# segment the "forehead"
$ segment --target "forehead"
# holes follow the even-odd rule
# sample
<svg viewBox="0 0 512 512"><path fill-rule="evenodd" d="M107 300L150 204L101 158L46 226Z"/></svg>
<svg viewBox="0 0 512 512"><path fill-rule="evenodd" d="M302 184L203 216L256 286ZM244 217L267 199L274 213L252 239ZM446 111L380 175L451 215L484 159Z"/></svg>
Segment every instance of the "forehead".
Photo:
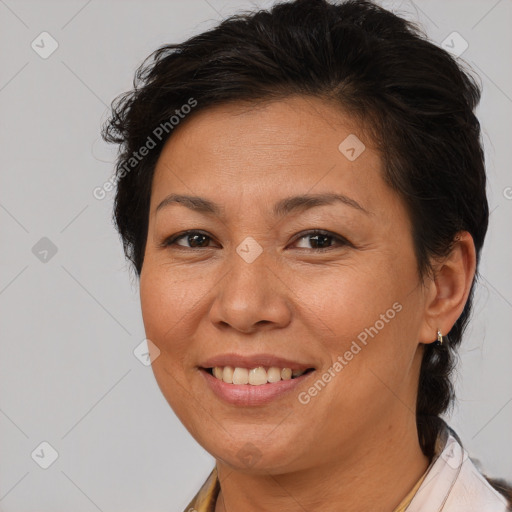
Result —
<svg viewBox="0 0 512 512"><path fill-rule="evenodd" d="M373 144L363 132L360 123L337 107L318 98L297 96L293 96L279 101L269 101L257 103L233 102L205 109L194 113L184 120L173 133L164 147L161 158L179 159L184 151L189 160L195 156L203 159L208 158L228 164L232 155L237 154L238 158L249 160L253 154L266 156L265 161L284 159L289 160L299 160L305 157L309 159L330 155L336 161L342 154L339 150L339 144L350 135L355 136L368 148Z"/></svg>
<svg viewBox="0 0 512 512"><path fill-rule="evenodd" d="M166 143L157 163L154 176L151 203L152 210L170 193L207 196L221 204L241 204L242 197L246 205L263 201L274 204L279 198L293 194L336 192L348 195L361 204L370 204L392 192L382 181L382 164L380 156L366 136L359 123L338 108L317 98L293 97L283 100L257 104L231 103L198 111L183 121Z"/></svg>

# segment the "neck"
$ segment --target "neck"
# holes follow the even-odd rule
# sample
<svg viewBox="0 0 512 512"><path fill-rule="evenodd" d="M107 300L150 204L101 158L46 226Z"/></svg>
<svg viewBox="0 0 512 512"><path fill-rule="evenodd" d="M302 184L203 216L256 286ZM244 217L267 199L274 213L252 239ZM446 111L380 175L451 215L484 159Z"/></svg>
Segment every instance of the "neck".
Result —
<svg viewBox="0 0 512 512"><path fill-rule="evenodd" d="M217 460L217 468L221 489L214 512L225 512L229 510L243 510L247 512L266 510L279 510L283 512L294 512L298 509L308 510L365 512L370 509L391 511L395 509L427 469L429 462L422 452L418 440L415 420L409 410L404 421L387 423L378 430L360 437L359 445L355 449L351 446L350 455L332 457L323 464L287 473L258 475L242 473ZM337 453L347 453L340 447Z"/></svg>

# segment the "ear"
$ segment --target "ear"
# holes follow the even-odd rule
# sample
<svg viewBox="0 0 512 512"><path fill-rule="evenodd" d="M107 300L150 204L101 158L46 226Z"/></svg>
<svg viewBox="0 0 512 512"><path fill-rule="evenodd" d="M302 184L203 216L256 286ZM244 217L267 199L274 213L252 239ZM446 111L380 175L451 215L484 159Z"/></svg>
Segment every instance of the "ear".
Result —
<svg viewBox="0 0 512 512"><path fill-rule="evenodd" d="M429 280L425 287L424 320L420 330L419 342L424 343L431 343L437 340L437 330L439 329L443 336L447 335L461 314L468 298L476 269L476 253L473 239L469 232L463 231L457 234L452 250L446 258L437 261L434 267L434 280Z"/></svg>

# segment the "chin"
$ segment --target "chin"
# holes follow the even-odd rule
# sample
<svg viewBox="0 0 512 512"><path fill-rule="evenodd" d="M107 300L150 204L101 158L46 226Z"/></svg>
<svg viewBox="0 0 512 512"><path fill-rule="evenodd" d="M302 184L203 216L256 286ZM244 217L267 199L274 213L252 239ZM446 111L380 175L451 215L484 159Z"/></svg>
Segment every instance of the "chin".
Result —
<svg viewBox="0 0 512 512"><path fill-rule="evenodd" d="M259 435L253 432L242 435L230 435L230 428L225 423L227 433L221 429L212 435L212 432L202 432L195 438L202 447L214 457L234 470L246 473L257 474L279 474L300 469L299 459L302 457L297 449L301 444L281 432L279 437L267 435L275 428L274 424Z"/></svg>

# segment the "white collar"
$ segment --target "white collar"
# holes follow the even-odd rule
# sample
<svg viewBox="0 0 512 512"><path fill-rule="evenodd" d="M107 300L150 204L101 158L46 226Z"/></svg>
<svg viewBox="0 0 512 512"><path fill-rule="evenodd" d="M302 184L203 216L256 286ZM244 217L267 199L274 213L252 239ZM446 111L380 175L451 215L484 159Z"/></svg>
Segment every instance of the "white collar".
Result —
<svg viewBox="0 0 512 512"><path fill-rule="evenodd" d="M441 433L439 440L443 448L440 454L433 461L424 480L406 510L408 512L507 512L507 500L489 484L485 478L478 470L458 440L456 434L447 425Z"/></svg>

